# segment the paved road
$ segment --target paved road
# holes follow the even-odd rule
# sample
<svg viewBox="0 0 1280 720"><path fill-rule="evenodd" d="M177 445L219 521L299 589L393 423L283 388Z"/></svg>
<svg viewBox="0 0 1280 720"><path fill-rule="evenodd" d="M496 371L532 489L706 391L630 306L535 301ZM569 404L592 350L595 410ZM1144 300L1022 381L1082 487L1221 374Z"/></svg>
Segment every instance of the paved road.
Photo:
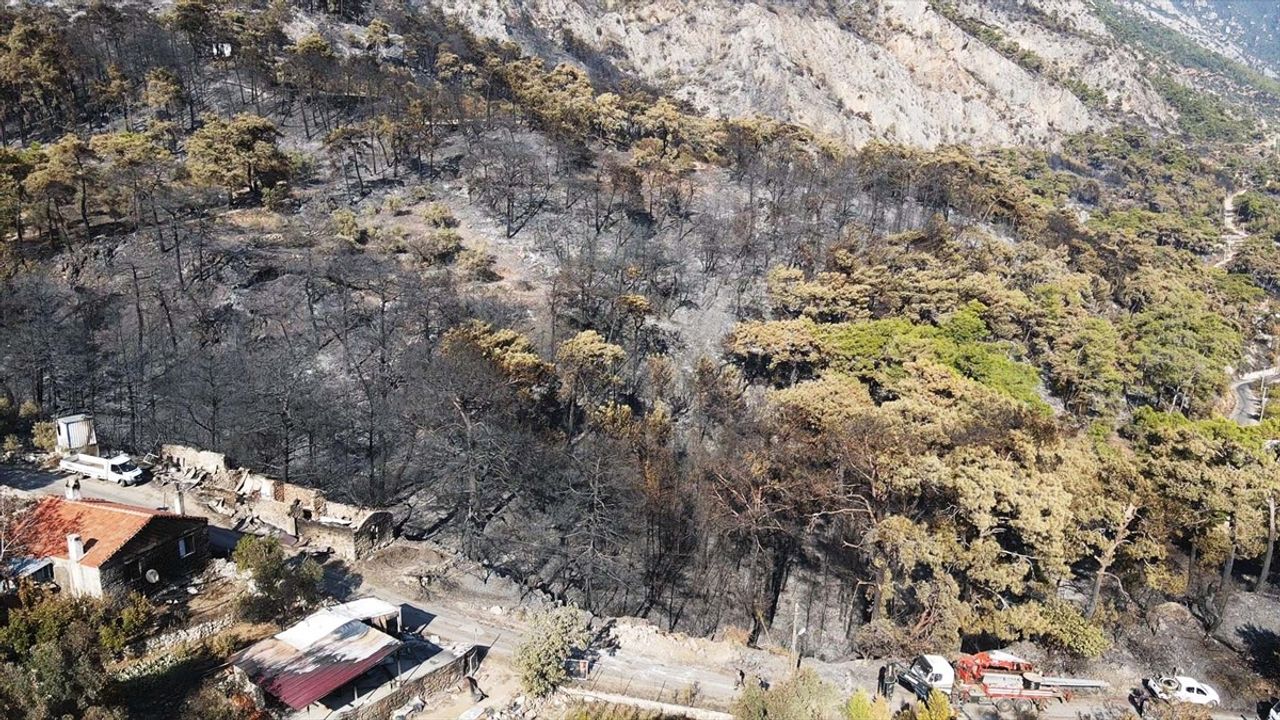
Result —
<svg viewBox="0 0 1280 720"><path fill-rule="evenodd" d="M105 500L152 508L167 508L166 492L158 484L151 482L127 487L99 480L86 478L81 480L81 493L83 498ZM28 466L10 465L0 465L0 484L36 495L62 495L65 488L64 475L58 472L42 470Z"/></svg>

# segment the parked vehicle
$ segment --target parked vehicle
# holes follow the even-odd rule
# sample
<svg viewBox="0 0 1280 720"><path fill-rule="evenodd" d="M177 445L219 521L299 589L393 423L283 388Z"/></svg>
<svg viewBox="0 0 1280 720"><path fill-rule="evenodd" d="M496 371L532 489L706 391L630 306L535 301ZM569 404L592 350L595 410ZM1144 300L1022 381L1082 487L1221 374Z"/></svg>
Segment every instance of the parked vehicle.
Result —
<svg viewBox="0 0 1280 720"><path fill-rule="evenodd" d="M61 460L58 467L64 471L112 482L122 485L133 485L142 481L143 471L134 464L128 455L121 454L110 458L106 458L84 454L79 454Z"/></svg>
<svg viewBox="0 0 1280 720"><path fill-rule="evenodd" d="M1188 676L1167 676L1145 679L1143 684L1151 695L1162 700L1217 707L1220 703L1220 698L1216 690L1208 685Z"/></svg>
<svg viewBox="0 0 1280 720"><path fill-rule="evenodd" d="M918 656L901 678L919 697L925 698L932 689L946 693L954 703L985 703L994 705L1002 713L1012 712L1027 713L1035 709L1044 709L1051 701L1065 702L1077 691L1097 690L1107 687L1107 683L1098 680L1041 675L1030 662L1000 650L961 656L952 663L937 655Z"/></svg>

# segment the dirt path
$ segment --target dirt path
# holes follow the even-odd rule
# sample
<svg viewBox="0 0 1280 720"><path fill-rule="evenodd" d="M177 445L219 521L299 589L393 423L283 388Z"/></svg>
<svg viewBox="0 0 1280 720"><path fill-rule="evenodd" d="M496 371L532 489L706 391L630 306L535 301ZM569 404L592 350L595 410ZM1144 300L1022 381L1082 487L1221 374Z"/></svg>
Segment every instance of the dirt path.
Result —
<svg viewBox="0 0 1280 720"><path fill-rule="evenodd" d="M1262 409L1260 396L1255 388L1275 378L1280 377L1280 364L1236 375L1229 384L1230 408L1227 412L1229 418L1241 425L1258 424ZM1235 200L1247 190L1238 189L1226 194L1223 201L1223 218L1222 255L1212 262L1211 266L1217 268L1226 268L1233 262L1243 241L1249 236L1236 222Z"/></svg>
<svg viewBox="0 0 1280 720"><path fill-rule="evenodd" d="M1224 196L1223 207L1223 219L1224 231L1222 236L1223 246L1222 256L1212 263L1212 267L1221 268L1227 267L1237 255L1240 244L1249 236L1236 224L1234 203L1236 198L1245 192L1245 190L1236 190Z"/></svg>

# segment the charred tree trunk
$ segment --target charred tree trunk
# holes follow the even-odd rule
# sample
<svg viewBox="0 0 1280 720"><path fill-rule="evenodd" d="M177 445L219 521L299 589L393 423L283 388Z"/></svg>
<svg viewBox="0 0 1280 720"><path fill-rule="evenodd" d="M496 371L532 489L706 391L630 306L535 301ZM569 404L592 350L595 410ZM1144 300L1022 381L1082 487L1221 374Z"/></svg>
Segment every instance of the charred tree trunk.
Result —
<svg viewBox="0 0 1280 720"><path fill-rule="evenodd" d="M1267 544L1264 557L1258 578L1252 589L1254 593L1269 583L1269 579L1277 537L1277 507L1276 498L1273 493L1267 498L1268 510L1268 525Z"/></svg>

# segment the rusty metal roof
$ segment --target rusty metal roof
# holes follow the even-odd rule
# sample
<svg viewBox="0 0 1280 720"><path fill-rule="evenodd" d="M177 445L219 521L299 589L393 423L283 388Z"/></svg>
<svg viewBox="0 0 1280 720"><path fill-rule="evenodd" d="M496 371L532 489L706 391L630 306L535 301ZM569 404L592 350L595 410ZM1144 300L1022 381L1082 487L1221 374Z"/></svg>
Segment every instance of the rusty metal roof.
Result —
<svg viewBox="0 0 1280 720"><path fill-rule="evenodd" d="M350 620L300 649L276 637L266 639L232 656L232 664L243 672L257 685L295 710L303 709L370 670L401 645L400 641L357 620Z"/></svg>

